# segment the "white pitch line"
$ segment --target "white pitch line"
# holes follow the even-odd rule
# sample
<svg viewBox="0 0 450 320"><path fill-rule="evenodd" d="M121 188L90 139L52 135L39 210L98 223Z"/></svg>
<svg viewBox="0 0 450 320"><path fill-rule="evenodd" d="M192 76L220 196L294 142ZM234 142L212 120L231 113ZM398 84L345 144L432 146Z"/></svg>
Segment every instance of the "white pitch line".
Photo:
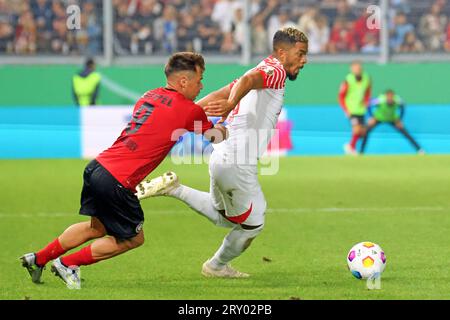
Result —
<svg viewBox="0 0 450 320"><path fill-rule="evenodd" d="M432 212L446 211L450 212L450 208L442 207L428 207L425 206L421 207L382 207L364 208L360 207L340 208L335 208L331 207L327 208L270 208L265 211L270 214L285 213L312 213L316 212L331 213L354 212L366 212L370 213L377 212L390 212L394 211L407 212L418 212L422 211L427 212L434 211ZM56 212L52 213L48 212L28 213L4 213L0 212L0 218L25 218L40 217L45 218L78 216L76 212L72 213ZM185 210L148 210L146 214L153 215L166 215L188 213L193 211L190 208Z"/></svg>
<svg viewBox="0 0 450 320"><path fill-rule="evenodd" d="M450 210L450 208L440 207L427 207L369 207L361 208L357 207L343 208L332 207L328 208L270 208L265 211L269 213L288 212L286 213L295 212L340 212L389 212L398 210L401 211L439 211Z"/></svg>

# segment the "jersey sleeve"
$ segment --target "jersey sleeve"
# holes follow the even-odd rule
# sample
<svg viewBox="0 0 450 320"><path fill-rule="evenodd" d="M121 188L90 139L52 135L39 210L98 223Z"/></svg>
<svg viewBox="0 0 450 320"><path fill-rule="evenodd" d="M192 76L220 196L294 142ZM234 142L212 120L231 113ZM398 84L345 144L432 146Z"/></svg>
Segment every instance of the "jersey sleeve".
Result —
<svg viewBox="0 0 450 320"><path fill-rule="evenodd" d="M286 73L284 69L280 67L276 66L264 65L262 65L257 67L256 66L255 70L259 71L261 74L263 78L263 88L278 89L284 88L284 84L286 79Z"/></svg>
<svg viewBox="0 0 450 320"><path fill-rule="evenodd" d="M202 134L206 131L214 127L214 124L210 121L208 119L203 109L199 106L195 104L194 104L191 109L187 118L186 129L189 131L197 133L202 133Z"/></svg>

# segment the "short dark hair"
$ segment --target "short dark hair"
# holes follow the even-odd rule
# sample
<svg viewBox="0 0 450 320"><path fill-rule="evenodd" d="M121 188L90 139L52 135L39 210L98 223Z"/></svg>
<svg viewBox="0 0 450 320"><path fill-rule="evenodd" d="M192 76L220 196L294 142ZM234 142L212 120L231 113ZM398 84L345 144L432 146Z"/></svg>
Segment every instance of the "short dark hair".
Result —
<svg viewBox="0 0 450 320"><path fill-rule="evenodd" d="M391 89L387 89L385 92L385 94L395 94L393 90Z"/></svg>
<svg viewBox="0 0 450 320"><path fill-rule="evenodd" d="M273 50L276 50L279 46L281 44L295 45L296 42L308 43L308 39L307 37L303 32L296 28L292 27L287 27L281 29L276 32L273 38Z"/></svg>
<svg viewBox="0 0 450 320"><path fill-rule="evenodd" d="M190 52L180 52L172 55L169 59L165 67L165 74L167 78L172 74L176 72L183 71L191 71L196 72L196 67L199 67L203 72L205 69L205 64L204 59L201 54Z"/></svg>
<svg viewBox="0 0 450 320"><path fill-rule="evenodd" d="M93 58L87 58L85 63L85 67L88 68L93 68L91 67L95 66L95 62Z"/></svg>

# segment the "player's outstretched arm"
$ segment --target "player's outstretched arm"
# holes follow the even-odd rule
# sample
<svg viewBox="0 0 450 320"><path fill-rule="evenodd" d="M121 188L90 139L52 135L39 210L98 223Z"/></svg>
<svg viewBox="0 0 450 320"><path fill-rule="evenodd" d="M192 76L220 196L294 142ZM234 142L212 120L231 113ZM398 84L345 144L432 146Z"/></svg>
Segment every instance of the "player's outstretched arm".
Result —
<svg viewBox="0 0 450 320"><path fill-rule="evenodd" d="M222 116L227 115L230 111L234 109L241 99L251 90L256 89L260 89L264 88L264 76L260 70L254 70L247 73L240 78L232 88L230 93L228 99L221 99L209 102L204 108L205 111L208 116Z"/></svg>
<svg viewBox="0 0 450 320"><path fill-rule="evenodd" d="M195 103L203 108L205 108L208 104L208 103L213 101L225 99L228 99L231 91L231 85L227 85L215 91L210 93Z"/></svg>

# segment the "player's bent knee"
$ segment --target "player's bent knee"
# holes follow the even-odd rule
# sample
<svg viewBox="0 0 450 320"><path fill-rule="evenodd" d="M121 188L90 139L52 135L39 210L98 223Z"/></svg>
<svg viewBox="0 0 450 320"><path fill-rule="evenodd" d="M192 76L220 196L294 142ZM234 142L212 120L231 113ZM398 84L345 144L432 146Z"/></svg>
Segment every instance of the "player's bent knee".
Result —
<svg viewBox="0 0 450 320"><path fill-rule="evenodd" d="M143 245L145 241L145 239L143 235L141 236L139 235L135 237L136 238L131 239L131 244L133 248L135 248L139 247Z"/></svg>
<svg viewBox="0 0 450 320"><path fill-rule="evenodd" d="M91 220L89 228L89 230L91 234L91 238L100 238L106 236L107 233L105 228L104 226L98 218L92 217Z"/></svg>
<svg viewBox="0 0 450 320"><path fill-rule="evenodd" d="M264 228L264 224L257 226L255 226L241 225L242 229L245 234L247 239L245 241L243 245L243 249L245 250L250 246L252 242L259 234L263 229Z"/></svg>
<svg viewBox="0 0 450 320"><path fill-rule="evenodd" d="M254 238L263 230L264 226L264 224L263 224L256 226L251 226L243 224L241 224L241 227L243 231L247 234L249 238Z"/></svg>
<svg viewBox="0 0 450 320"><path fill-rule="evenodd" d="M101 230L93 228L91 228L91 238L93 239L100 238L106 236L106 232L105 230Z"/></svg>
<svg viewBox="0 0 450 320"><path fill-rule="evenodd" d="M126 251L134 249L144 244L145 240L144 235L142 234L138 234L138 235L132 238L128 239L118 240L118 241L123 249Z"/></svg>

